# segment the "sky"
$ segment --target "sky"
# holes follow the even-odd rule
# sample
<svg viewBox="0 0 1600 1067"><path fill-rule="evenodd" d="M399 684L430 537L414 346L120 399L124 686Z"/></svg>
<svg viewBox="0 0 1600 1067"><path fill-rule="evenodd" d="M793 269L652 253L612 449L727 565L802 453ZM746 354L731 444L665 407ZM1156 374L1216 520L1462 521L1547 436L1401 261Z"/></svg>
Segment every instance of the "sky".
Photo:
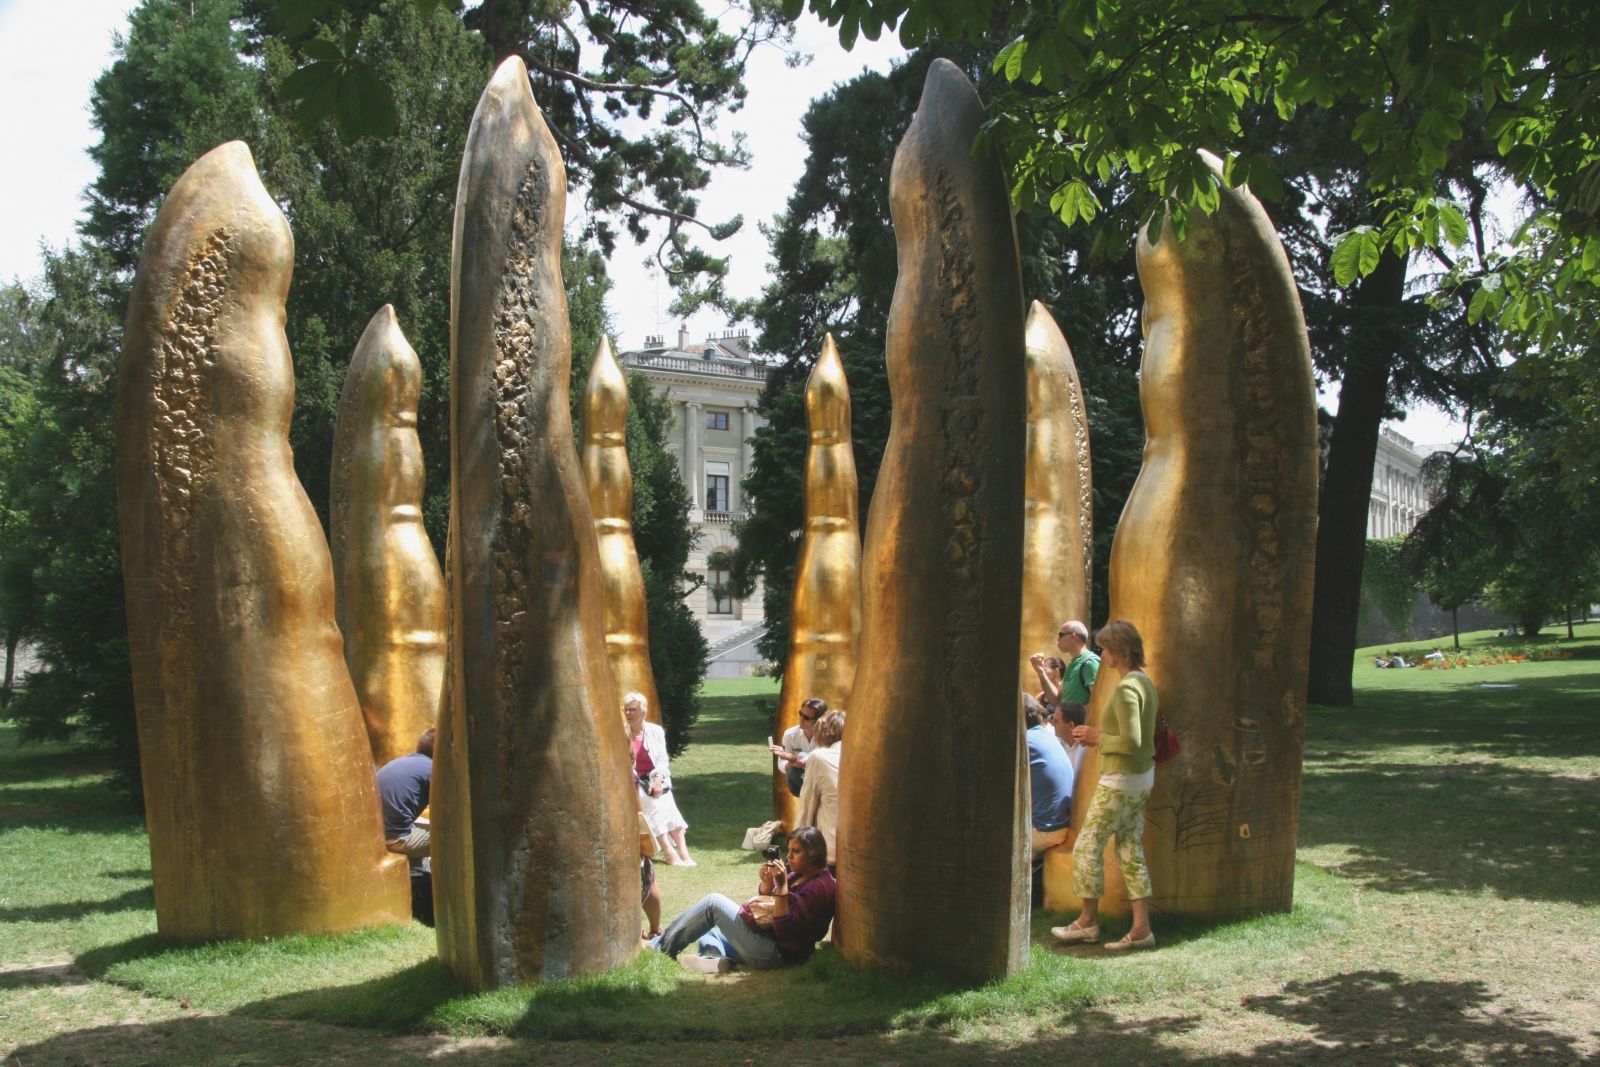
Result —
<svg viewBox="0 0 1600 1067"><path fill-rule="evenodd" d="M10 146L12 163L0 169L0 280L29 279L38 273L40 243L57 249L73 241L83 206L82 192L96 174L86 150L96 139L87 108L93 81L112 62L113 34L124 29L137 0L0 0L0 142ZM731 258L729 291L740 298L759 294L771 265L758 224L780 213L804 165L806 152L799 123L810 100L866 69L885 70L904 53L889 34L878 42L860 41L849 54L840 49L834 32L808 16L797 34L796 47L814 57L808 65L790 70L775 49L758 50L747 71L748 99L741 111L724 115L718 127L724 135L744 131L754 163L749 170L719 172L701 198L703 216L713 222L741 213L744 228L721 247ZM655 243L640 248L623 236L609 265L614 287L609 305L614 335L622 348L641 347L646 334L675 334L680 321L667 314L672 292L664 279L647 265ZM1396 428L1426 452L1459 440L1461 426L1440 412L1419 406ZM717 311L702 310L686 322L693 341L751 324L728 323ZM1331 411L1337 408L1337 395L1325 390L1320 399ZM575 212L582 197L572 197Z"/></svg>

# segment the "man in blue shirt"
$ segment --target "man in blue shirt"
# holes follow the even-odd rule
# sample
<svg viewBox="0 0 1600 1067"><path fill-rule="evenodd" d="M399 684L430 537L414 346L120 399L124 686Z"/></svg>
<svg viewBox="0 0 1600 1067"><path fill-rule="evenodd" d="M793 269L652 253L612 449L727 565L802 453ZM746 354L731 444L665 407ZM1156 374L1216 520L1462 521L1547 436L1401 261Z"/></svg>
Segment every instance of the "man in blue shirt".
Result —
<svg viewBox="0 0 1600 1067"><path fill-rule="evenodd" d="M431 779L432 759L436 730L430 727L420 735L416 752L390 761L377 772L376 780L382 808L386 846L390 852L401 853L412 859L414 864L429 855L430 847L429 827L416 825L416 819L428 804Z"/></svg>
<svg viewBox="0 0 1600 1067"><path fill-rule="evenodd" d="M1066 842L1069 836L1072 794L1077 764L1063 746L1049 723L1047 713L1039 701L1030 695L1023 694L1032 803L1031 826L1032 851L1034 855Z"/></svg>

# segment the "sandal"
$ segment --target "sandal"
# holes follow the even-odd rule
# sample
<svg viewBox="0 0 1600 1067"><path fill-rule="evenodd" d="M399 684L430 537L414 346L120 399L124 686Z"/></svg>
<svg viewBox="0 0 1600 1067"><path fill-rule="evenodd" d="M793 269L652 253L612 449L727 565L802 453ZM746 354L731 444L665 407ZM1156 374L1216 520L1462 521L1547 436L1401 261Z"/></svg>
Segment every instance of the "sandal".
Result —
<svg viewBox="0 0 1600 1067"><path fill-rule="evenodd" d="M1067 944L1081 943L1086 944L1098 943L1100 931L1098 924L1087 926L1078 926L1076 919L1071 925L1051 928L1051 934L1057 941Z"/></svg>
<svg viewBox="0 0 1600 1067"><path fill-rule="evenodd" d="M1153 932L1138 940L1127 936L1115 941L1107 943L1104 947L1106 951L1120 952L1132 950L1153 949L1156 945L1156 940Z"/></svg>

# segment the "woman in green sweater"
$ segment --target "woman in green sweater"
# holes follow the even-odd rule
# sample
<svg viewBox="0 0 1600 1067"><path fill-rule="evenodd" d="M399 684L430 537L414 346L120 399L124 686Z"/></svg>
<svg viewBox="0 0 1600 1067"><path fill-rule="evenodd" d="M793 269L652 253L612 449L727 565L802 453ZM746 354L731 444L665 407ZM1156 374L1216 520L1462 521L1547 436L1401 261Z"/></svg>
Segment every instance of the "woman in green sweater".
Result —
<svg viewBox="0 0 1600 1067"><path fill-rule="evenodd" d="M1101 648L1103 665L1123 674L1100 716L1100 727L1080 726L1074 729L1075 740L1100 749L1100 779L1073 850L1074 890L1082 899L1082 913L1069 926L1052 928L1053 936L1066 943L1095 943L1099 941L1098 904L1104 889L1104 852L1109 841L1115 837L1117 858L1129 895L1133 917L1132 927L1123 939L1105 944L1108 951L1153 948L1156 942L1149 921L1150 884L1142 844L1144 810L1154 784L1154 739L1158 702L1155 686L1144 670L1145 660L1142 639L1131 623L1115 620L1100 630L1095 639Z"/></svg>

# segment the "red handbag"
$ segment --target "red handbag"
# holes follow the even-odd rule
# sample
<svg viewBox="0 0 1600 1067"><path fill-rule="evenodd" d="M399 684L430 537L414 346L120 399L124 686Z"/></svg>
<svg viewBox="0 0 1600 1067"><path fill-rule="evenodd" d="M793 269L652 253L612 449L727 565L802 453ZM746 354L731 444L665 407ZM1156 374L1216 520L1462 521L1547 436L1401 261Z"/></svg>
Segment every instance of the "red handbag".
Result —
<svg viewBox="0 0 1600 1067"><path fill-rule="evenodd" d="M1164 763L1181 752L1181 745L1177 736L1170 726L1165 715L1159 715L1154 740L1154 763Z"/></svg>

